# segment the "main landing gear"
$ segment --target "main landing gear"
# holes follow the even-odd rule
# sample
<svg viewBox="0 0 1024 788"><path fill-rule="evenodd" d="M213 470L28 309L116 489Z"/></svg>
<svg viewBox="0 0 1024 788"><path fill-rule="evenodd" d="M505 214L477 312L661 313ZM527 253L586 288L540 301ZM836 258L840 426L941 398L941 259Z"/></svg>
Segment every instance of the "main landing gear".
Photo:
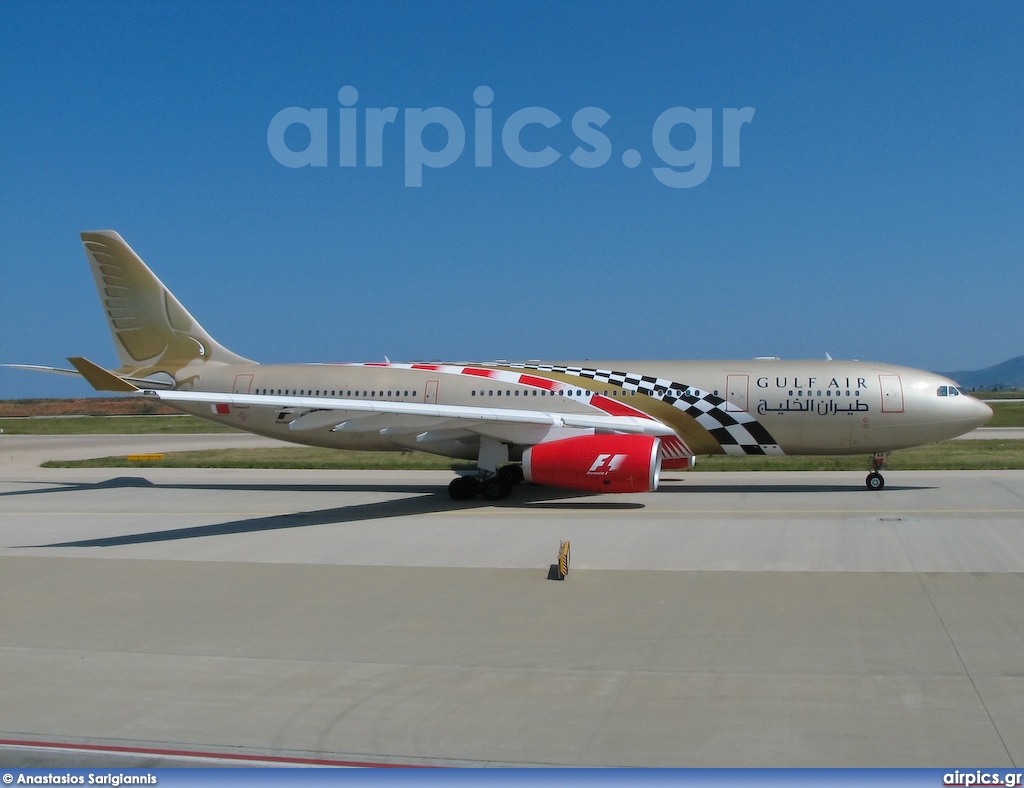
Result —
<svg viewBox="0 0 1024 788"><path fill-rule="evenodd" d="M479 495L490 501L502 500L510 495L514 486L523 481L523 472L520 465L507 465L502 467L493 475L482 479L475 476L461 476L453 480L449 485L449 494L452 499L458 501L467 500Z"/></svg>
<svg viewBox="0 0 1024 788"><path fill-rule="evenodd" d="M514 486L520 483L524 478L522 467L517 464L509 464L509 446L487 436L481 436L476 475L461 476L450 483L449 494L451 498L458 501L467 500L479 494L489 501L501 500L509 496Z"/></svg>
<svg viewBox="0 0 1024 788"><path fill-rule="evenodd" d="M887 453L880 453L874 455L871 459L871 471L866 478L866 487L870 490L880 490L884 488L885 482L884 478L881 473L887 459Z"/></svg>

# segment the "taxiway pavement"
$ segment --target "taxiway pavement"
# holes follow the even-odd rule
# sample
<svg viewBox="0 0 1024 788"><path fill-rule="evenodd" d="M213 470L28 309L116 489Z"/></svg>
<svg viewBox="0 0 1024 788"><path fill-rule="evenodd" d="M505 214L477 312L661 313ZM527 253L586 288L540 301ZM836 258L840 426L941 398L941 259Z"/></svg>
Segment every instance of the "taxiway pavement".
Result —
<svg viewBox="0 0 1024 788"><path fill-rule="evenodd" d="M456 503L447 499L445 472L47 470L31 467L27 449L0 467L0 740L45 741L58 749L0 749L0 763L70 763L60 744L434 764L625 766L854 766L1019 765L1024 763L1024 472L891 472L881 493L863 489L863 473L672 473L654 495L582 496L522 486L508 501ZM573 563L564 583L546 579L561 540L571 540ZM0 440L0 459L12 445Z"/></svg>

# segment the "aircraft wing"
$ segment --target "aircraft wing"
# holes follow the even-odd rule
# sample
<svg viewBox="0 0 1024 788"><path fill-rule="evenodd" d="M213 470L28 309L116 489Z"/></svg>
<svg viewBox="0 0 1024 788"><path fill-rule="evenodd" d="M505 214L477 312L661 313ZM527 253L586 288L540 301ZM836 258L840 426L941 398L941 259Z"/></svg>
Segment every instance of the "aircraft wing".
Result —
<svg viewBox="0 0 1024 788"><path fill-rule="evenodd" d="M452 429L490 436L500 440L527 445L544 441L553 429L592 429L598 432L651 435L660 437L676 435L672 428L654 419L626 416L568 413L545 411L339 398L220 393L210 392L144 390L143 395L169 402L208 403L214 413L225 412L232 406L257 406L302 411L289 425L291 430L324 429L335 431L378 431L387 434L421 434L442 430L448 435Z"/></svg>

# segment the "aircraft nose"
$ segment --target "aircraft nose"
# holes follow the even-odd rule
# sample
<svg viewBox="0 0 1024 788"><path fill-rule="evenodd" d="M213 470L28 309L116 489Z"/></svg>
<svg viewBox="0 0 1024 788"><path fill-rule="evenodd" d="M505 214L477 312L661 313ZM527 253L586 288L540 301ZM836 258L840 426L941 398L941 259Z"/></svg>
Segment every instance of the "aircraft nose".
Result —
<svg viewBox="0 0 1024 788"><path fill-rule="evenodd" d="M983 426L993 417L993 409L986 403L973 397L967 397L971 405L973 429Z"/></svg>

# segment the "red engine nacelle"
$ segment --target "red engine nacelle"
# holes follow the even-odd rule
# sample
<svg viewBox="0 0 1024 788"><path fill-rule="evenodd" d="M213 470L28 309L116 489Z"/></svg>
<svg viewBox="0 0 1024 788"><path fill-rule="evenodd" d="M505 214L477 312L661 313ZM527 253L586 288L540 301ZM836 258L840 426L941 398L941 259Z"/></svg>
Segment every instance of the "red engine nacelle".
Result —
<svg viewBox="0 0 1024 788"><path fill-rule="evenodd" d="M661 441L657 437L636 435L587 435L535 445L524 452L522 465L525 480L544 485L595 492L645 492L657 489L662 462Z"/></svg>

